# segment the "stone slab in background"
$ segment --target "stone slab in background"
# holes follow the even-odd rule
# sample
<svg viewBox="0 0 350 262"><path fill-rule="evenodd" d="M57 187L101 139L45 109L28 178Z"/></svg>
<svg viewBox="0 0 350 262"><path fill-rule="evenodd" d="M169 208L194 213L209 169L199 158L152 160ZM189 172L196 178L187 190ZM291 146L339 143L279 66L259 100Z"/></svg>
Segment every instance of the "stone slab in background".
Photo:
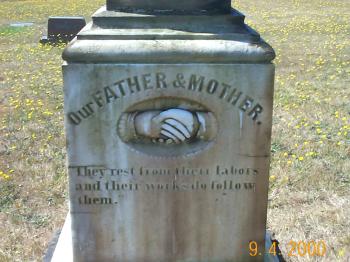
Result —
<svg viewBox="0 0 350 262"><path fill-rule="evenodd" d="M49 17L48 22L48 35L42 37L40 41L42 44L51 43L68 42L72 40L86 24L85 17Z"/></svg>
<svg viewBox="0 0 350 262"><path fill-rule="evenodd" d="M14 22L16 23L11 23L10 26L13 27L29 27L34 25L34 23L32 22Z"/></svg>

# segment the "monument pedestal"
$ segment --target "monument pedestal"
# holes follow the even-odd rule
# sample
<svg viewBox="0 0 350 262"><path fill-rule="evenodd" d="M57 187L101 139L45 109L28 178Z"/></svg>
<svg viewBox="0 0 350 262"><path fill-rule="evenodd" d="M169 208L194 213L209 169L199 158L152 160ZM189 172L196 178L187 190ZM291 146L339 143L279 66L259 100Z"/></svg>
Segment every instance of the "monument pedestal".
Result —
<svg viewBox="0 0 350 262"><path fill-rule="evenodd" d="M111 10L101 9L93 16L93 20L64 51L64 88L70 198L73 257L74 262L85 261L166 262L262 261L264 256L250 257L249 242L254 240L264 255L272 108L274 67L271 63L274 53L271 47L263 41L257 33L244 24L244 16L235 10L227 10L225 3L214 13L201 9L194 11L196 4L207 6L221 0L189 1L188 11L184 0L182 10L152 9L153 5L143 8L143 1L134 1L109 1L109 7L122 5L120 9Z"/></svg>

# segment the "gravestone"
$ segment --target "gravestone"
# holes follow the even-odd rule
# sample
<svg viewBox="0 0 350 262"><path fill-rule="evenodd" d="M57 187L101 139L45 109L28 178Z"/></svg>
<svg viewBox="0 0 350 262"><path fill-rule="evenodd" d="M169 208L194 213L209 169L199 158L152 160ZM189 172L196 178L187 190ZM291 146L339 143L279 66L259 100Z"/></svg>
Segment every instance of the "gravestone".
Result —
<svg viewBox="0 0 350 262"><path fill-rule="evenodd" d="M43 36L40 41L40 43L45 44L50 43L52 44L62 42L68 42L72 40L86 24L85 17L49 17L48 22L48 32L47 36Z"/></svg>
<svg viewBox="0 0 350 262"><path fill-rule="evenodd" d="M111 0L93 15L92 22L83 29L63 53L65 63L63 67L70 201L70 210L73 256L73 261L187 262L264 261L266 221L274 72L274 51L258 34L244 23L244 16L230 7L230 1L224 0L153 1L129 0ZM255 256L250 256L249 245L254 240L260 252Z"/></svg>

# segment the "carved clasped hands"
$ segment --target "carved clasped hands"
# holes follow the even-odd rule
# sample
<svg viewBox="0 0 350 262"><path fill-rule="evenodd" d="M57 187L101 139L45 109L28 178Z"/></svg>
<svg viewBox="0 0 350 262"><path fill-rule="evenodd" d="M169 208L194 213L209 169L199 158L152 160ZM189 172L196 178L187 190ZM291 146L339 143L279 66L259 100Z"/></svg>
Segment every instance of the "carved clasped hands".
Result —
<svg viewBox="0 0 350 262"><path fill-rule="evenodd" d="M149 140L154 143L178 144L185 143L189 143L197 139L208 140L212 139L216 132L216 122L212 113L206 112L192 112L188 110L175 108L164 110L152 110L140 112L126 113L122 115L119 125L119 132L124 142L142 140Z"/></svg>
<svg viewBox="0 0 350 262"><path fill-rule="evenodd" d="M158 142L166 141L169 143L174 143L178 144L187 140L191 139L194 135L196 130L198 130L199 124L195 115L188 111L180 109L170 109L165 111L150 111L141 113L136 116L135 121L136 132L141 135L155 139L158 139Z"/></svg>

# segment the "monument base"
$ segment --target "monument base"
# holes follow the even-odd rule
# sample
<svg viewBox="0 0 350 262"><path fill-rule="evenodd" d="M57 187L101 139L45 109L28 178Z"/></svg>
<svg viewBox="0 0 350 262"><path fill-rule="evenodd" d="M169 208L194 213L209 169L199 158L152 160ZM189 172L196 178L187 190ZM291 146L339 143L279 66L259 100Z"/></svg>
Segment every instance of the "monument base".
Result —
<svg viewBox="0 0 350 262"><path fill-rule="evenodd" d="M43 260L43 262L63 262L61 261L69 262L73 262L72 236L71 233L71 220L69 212L68 214L63 227L57 238L56 234L50 242L50 246L47 250ZM275 256L266 252L264 260L266 262L281 262L285 261L281 255ZM270 250L271 246L273 243L270 232L266 232L265 245L265 250ZM54 250L50 247L55 246ZM278 246L276 246L276 249L278 249Z"/></svg>
<svg viewBox="0 0 350 262"><path fill-rule="evenodd" d="M50 242L48 249L43 259L43 262L63 262L61 261L69 262L73 262L73 250L71 228L71 220L70 213L68 213L63 227L57 238L56 234Z"/></svg>

